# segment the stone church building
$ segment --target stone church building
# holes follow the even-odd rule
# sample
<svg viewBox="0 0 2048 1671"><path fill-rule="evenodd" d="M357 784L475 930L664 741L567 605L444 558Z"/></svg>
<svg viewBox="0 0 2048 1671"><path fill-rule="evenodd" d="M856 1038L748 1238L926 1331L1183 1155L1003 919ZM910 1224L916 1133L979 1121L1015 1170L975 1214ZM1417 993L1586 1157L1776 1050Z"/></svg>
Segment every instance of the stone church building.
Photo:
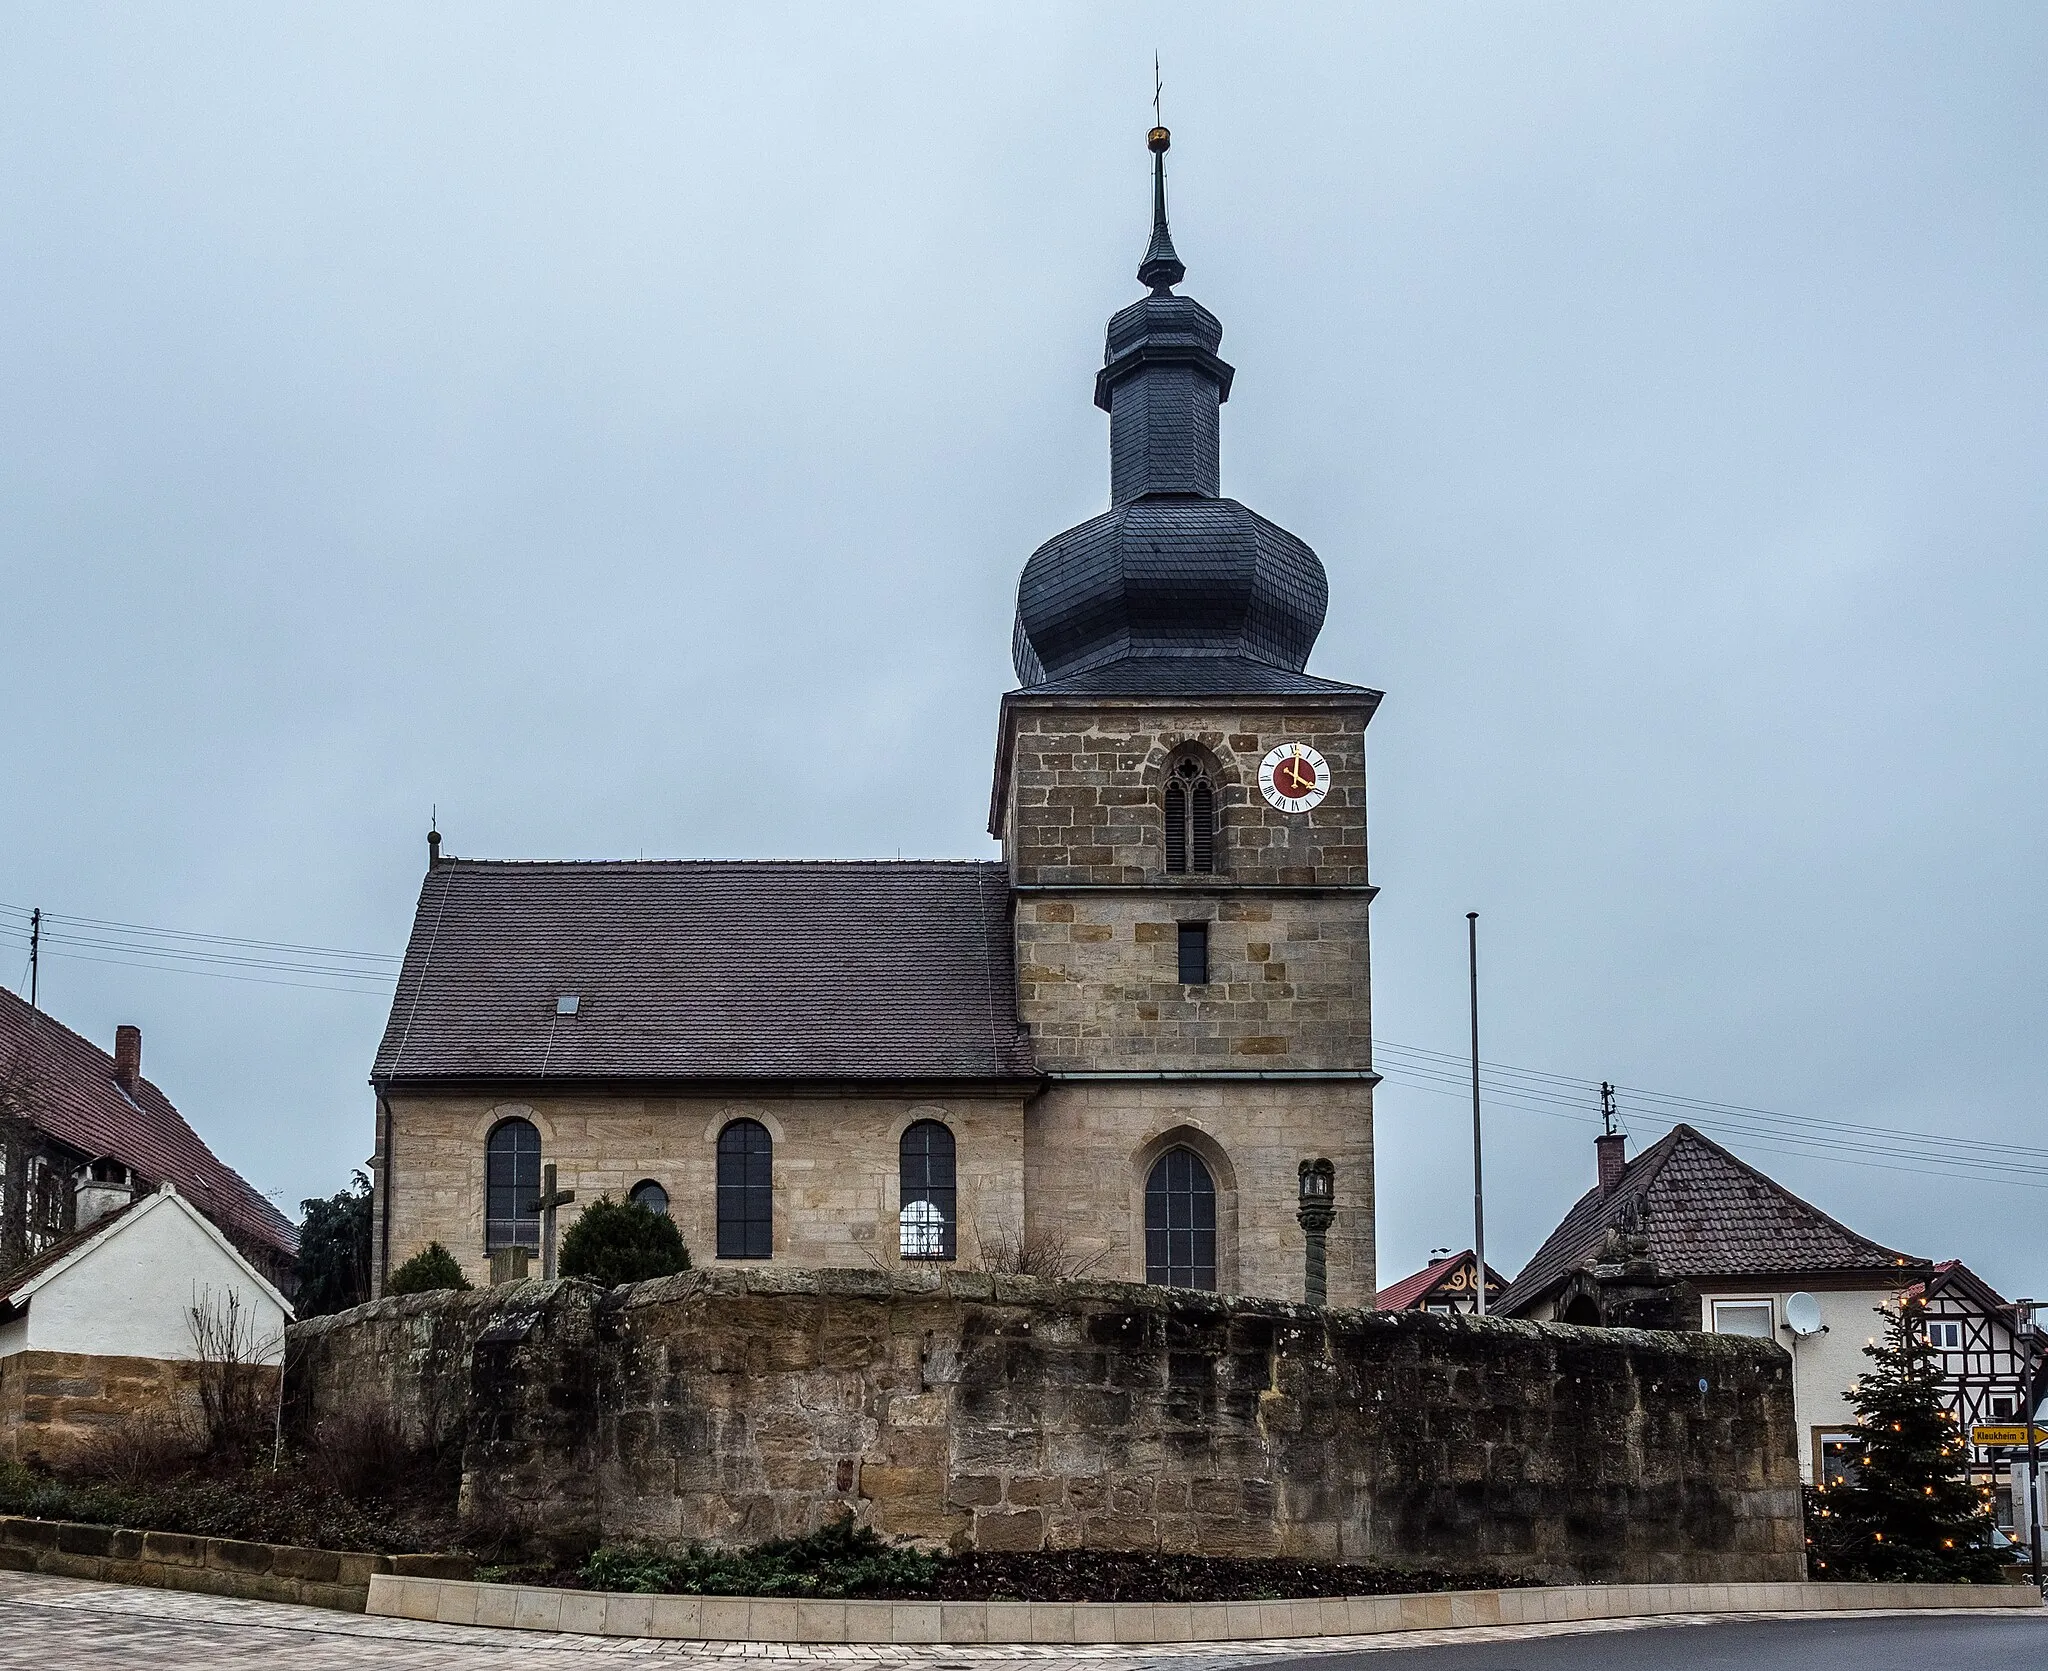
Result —
<svg viewBox="0 0 2048 1671"><path fill-rule="evenodd" d="M501 862L432 855L375 1073L377 1279L436 1239L481 1283L496 1251L540 1247L543 1167L576 1202L629 1195L673 1216L698 1265L765 1261L797 1267L1048 1266L1065 1273L1300 1300L1305 1286L1297 1175L1314 1158L1334 1163L1336 1217L1327 1242L1329 1303L1370 1307L1375 1295L1365 736L1379 693L1304 672L1328 604L1323 565L1304 542L1220 492L1219 412L1233 385L1216 316L1187 296L1165 214L1164 130L1153 131L1153 233L1137 276L1149 293L1111 318L1094 401L1110 415L1110 509L1040 546L1021 573L1012 648L1019 686L1000 699L990 814L999 862Z"/></svg>

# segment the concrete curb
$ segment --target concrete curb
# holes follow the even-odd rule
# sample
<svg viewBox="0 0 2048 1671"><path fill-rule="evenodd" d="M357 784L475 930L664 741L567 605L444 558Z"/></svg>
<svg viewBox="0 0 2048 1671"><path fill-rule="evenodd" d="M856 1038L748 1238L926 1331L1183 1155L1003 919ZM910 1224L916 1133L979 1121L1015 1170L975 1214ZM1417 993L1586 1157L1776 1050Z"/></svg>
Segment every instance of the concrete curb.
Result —
<svg viewBox="0 0 2048 1671"><path fill-rule="evenodd" d="M373 1577L474 1571L469 1558L434 1555L374 1555L0 1515L0 1569L363 1612Z"/></svg>
<svg viewBox="0 0 2048 1671"><path fill-rule="evenodd" d="M2042 1597L2027 1586L1821 1583L1599 1585L1286 1601L1149 1604L807 1600L604 1593L378 1574L369 1579L368 1614L439 1623L578 1634L694 1641L865 1644L1161 1644L1366 1635L1470 1626L1539 1624L1666 1615L2042 1608Z"/></svg>

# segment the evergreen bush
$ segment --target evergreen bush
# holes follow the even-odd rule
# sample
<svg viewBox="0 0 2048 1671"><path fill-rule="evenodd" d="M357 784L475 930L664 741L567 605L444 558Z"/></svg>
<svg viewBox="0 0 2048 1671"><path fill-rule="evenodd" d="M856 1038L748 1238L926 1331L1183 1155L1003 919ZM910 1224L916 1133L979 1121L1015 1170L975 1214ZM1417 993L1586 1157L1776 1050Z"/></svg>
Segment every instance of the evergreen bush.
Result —
<svg viewBox="0 0 2048 1671"><path fill-rule="evenodd" d="M293 1300L298 1319L334 1313L358 1305L370 1297L372 1222L372 1188L366 1173L356 1170L348 1188L327 1199L304 1199L297 1268L298 1288Z"/></svg>
<svg viewBox="0 0 2048 1671"><path fill-rule="evenodd" d="M452 1255L441 1242L435 1241L405 1262L393 1273L385 1288L387 1295L404 1295L440 1290L469 1290L471 1286Z"/></svg>
<svg viewBox="0 0 2048 1671"><path fill-rule="evenodd" d="M673 1275L691 1269L690 1256L673 1221L633 1201L617 1201L602 1194L585 1209L562 1239L559 1268L562 1275L585 1279L607 1287Z"/></svg>
<svg viewBox="0 0 2048 1671"><path fill-rule="evenodd" d="M1937 1354L1925 1335L1924 1303L1910 1296L1877 1309L1884 1327L1863 1351L1875 1364L1850 1390L1858 1416L1859 1453L1848 1478L1816 1489L1809 1497L1810 1570L1816 1578L1933 1582L1996 1582L2003 1562L1992 1546L1993 1520L1969 1476L1967 1440L1947 1406Z"/></svg>

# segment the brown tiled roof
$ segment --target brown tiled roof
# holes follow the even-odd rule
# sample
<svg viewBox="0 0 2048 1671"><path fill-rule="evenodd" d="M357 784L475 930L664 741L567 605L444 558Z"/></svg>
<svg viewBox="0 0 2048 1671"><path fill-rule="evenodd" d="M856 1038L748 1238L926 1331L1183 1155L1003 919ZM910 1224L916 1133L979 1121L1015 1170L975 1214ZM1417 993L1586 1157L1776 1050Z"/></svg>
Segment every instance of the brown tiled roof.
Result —
<svg viewBox="0 0 2048 1671"><path fill-rule="evenodd" d="M989 1079L1031 1075L1029 1042L1017 1022L1007 879L1001 864L960 861L706 861L526 863L446 859L428 871L374 1076L380 1079ZM559 996L577 996L575 1014L557 1014Z"/></svg>
<svg viewBox="0 0 2048 1671"><path fill-rule="evenodd" d="M88 1159L109 1157L135 1170L151 1185L167 1181L228 1234L273 1250L288 1262L297 1250L297 1231L271 1203L211 1152L165 1095L146 1078L138 1078L131 1094L116 1083L113 1057L11 993L0 988L0 1073L29 1123Z"/></svg>
<svg viewBox="0 0 2048 1671"><path fill-rule="evenodd" d="M1474 1258L1473 1250L1467 1249L1439 1260L1378 1292L1375 1303L1379 1309L1397 1310L1410 1308L1448 1275ZM1489 1304L1496 1291L1506 1287L1506 1281L1489 1265L1487 1269Z"/></svg>
<svg viewBox="0 0 2048 1671"><path fill-rule="evenodd" d="M1924 1275L1928 1264L1858 1235L1690 1127L1682 1123L1629 1164L1614 1189L1603 1198L1597 1186L1578 1201L1501 1298L1499 1311L1510 1316L1547 1296L1600 1246L1608 1229L1632 1210L1654 1256L1665 1272L1686 1278L1898 1274L1903 1282Z"/></svg>

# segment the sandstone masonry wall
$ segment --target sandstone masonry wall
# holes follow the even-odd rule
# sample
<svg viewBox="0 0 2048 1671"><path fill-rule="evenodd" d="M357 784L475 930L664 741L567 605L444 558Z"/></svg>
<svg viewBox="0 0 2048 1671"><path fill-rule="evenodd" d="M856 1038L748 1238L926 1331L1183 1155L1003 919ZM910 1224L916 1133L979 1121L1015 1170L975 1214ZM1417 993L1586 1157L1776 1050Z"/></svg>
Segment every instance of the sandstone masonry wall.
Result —
<svg viewBox="0 0 2048 1671"><path fill-rule="evenodd" d="M1368 1307L1375 1297L1374 1164L1370 1085L1355 1080L1294 1082L1070 1081L1056 1083L1030 1105L1025 1122L1025 1194L1029 1239L1039 1246L1064 1248L1077 1272L1102 1280L1145 1280L1144 1189L1150 1166L1169 1147L1190 1147L1204 1158L1218 1191L1219 1288L1223 1293L1303 1299L1306 1238L1296 1218L1299 1161L1323 1155L1336 1166L1336 1220L1327 1236L1328 1301L1336 1307Z"/></svg>
<svg viewBox="0 0 2048 1671"><path fill-rule="evenodd" d="M473 1520L572 1548L605 1539L738 1543L804 1531L846 1514L883 1532L959 1548L1081 1547L1294 1555L1584 1580L1751 1582L1799 1578L1804 1561L1788 1356L1767 1342L1399 1313L1325 1312L1125 1284L758 1270L705 1272L606 1293L572 1282L386 1301L294 1327L293 1407L303 1421L375 1390L401 1405L441 1375L411 1366L420 1342L469 1342L463 1502Z"/></svg>
<svg viewBox="0 0 2048 1671"><path fill-rule="evenodd" d="M391 1201L391 1269L434 1240L442 1241L475 1284L490 1279L484 1236L486 1136L499 1119L529 1119L540 1132L543 1160L557 1164L559 1186L577 1191L578 1201L560 1214L560 1232L601 1192L619 1199L644 1178L659 1182L694 1263L716 1264L716 1139L727 1121L751 1117L768 1127L774 1143L774 1264L897 1266L900 1135L914 1119L939 1119L955 1133L959 1191L959 1245L963 1263L979 1263L980 1237L1015 1236L1023 1226L1024 1119L1022 1094L917 1096L669 1094L590 1088L509 1095L470 1091L397 1091L390 1098L395 1155Z"/></svg>
<svg viewBox="0 0 2048 1671"><path fill-rule="evenodd" d="M0 1459L57 1463L73 1459L83 1451L115 1441L142 1421L161 1421L196 1434L203 1432L198 1362L33 1350L0 1357ZM276 1393L275 1368L252 1365L245 1373L259 1385L266 1400Z"/></svg>
<svg viewBox="0 0 2048 1671"><path fill-rule="evenodd" d="M1367 881L1365 725L1371 709L1354 697L1333 696L1310 699L1149 702L1013 697L1006 704L1005 796L999 825L1016 884L1179 884L1164 871L1163 789L1168 763L1182 745L1195 745L1218 767L1218 871L1245 885L1364 885ZM1306 742L1327 758L1333 779L1329 797L1311 813L1289 815L1266 804L1256 782L1263 754L1282 742Z"/></svg>

